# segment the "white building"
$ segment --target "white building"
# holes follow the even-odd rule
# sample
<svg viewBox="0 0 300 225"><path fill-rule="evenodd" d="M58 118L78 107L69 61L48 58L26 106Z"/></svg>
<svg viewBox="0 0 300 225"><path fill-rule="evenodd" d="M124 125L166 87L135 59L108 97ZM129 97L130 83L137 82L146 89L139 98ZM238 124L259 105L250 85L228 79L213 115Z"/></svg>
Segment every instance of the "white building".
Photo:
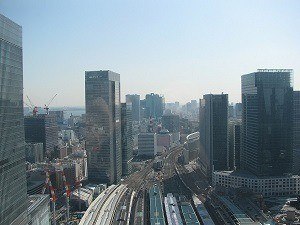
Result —
<svg viewBox="0 0 300 225"><path fill-rule="evenodd" d="M142 133L138 135L138 153L140 156L144 156L153 157L157 155L157 135L154 133Z"/></svg>
<svg viewBox="0 0 300 225"><path fill-rule="evenodd" d="M276 196L283 196L300 195L300 176L296 175L291 175L272 177L258 177L247 173L243 173L234 171L220 171L216 172L213 172L212 180L214 188L219 186L227 188L235 188L246 187L250 189L253 193L257 194L261 194L265 197Z"/></svg>

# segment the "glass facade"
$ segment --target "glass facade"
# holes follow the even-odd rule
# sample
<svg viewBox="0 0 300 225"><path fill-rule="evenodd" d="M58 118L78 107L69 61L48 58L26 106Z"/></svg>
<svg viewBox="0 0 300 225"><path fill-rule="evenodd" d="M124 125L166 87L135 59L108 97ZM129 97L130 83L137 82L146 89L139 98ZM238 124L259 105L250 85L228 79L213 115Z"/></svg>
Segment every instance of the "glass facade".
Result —
<svg viewBox="0 0 300 225"><path fill-rule="evenodd" d="M294 91L294 138L293 142L294 140L293 161L293 173L299 175L300 175L300 91Z"/></svg>
<svg viewBox="0 0 300 225"><path fill-rule="evenodd" d="M258 176L268 176L288 174L292 172L293 124L293 98L292 75L292 70L258 70L258 72L253 73L242 76L242 101L243 105L242 120L242 146L241 163L243 168L253 173Z"/></svg>
<svg viewBox="0 0 300 225"><path fill-rule="evenodd" d="M85 86L86 120L86 147L88 158L88 177L90 181L100 183L106 183L110 184L120 182L122 171L121 133L121 116L120 93L120 75L111 71L87 71L85 74Z"/></svg>
<svg viewBox="0 0 300 225"><path fill-rule="evenodd" d="M133 147L132 126L132 114L131 105L126 103L122 103L121 112L121 123L122 139L121 144L122 142L122 175L124 176L128 176L132 171L132 164L131 164L133 156Z"/></svg>
<svg viewBox="0 0 300 225"><path fill-rule="evenodd" d="M135 121L140 121L140 95L135 94L133 95L126 95L126 103L130 103L132 106L132 120Z"/></svg>
<svg viewBox="0 0 300 225"><path fill-rule="evenodd" d="M200 130L200 157L201 163L204 168L206 174L210 176L212 171L227 170L228 168L228 139L227 135L228 119L228 95L226 94L214 95L216 94L208 94L203 96L203 99L200 100L200 110L199 114Z"/></svg>
<svg viewBox="0 0 300 225"><path fill-rule="evenodd" d="M26 180L25 163L25 145L24 134L23 111L23 73L22 50L22 28L7 18L0 14L0 225L10 225L8 224L19 225L26 224L27 208Z"/></svg>

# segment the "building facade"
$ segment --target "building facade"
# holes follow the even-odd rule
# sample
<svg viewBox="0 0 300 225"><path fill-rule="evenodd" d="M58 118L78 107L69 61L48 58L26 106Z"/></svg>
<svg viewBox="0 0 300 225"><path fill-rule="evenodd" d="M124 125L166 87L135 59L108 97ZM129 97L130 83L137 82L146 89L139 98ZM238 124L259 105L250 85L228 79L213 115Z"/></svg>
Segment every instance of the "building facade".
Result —
<svg viewBox="0 0 300 225"><path fill-rule="evenodd" d="M152 94L147 94L145 99L146 109L145 107L146 113L146 117L149 118L154 118L158 119L158 118L162 117L164 109L164 98L161 96L157 94L151 93Z"/></svg>
<svg viewBox="0 0 300 225"><path fill-rule="evenodd" d="M283 176L263 177L258 177L254 175L230 171L214 171L212 182L214 187L218 187L218 186L226 188L226 189L231 188L238 188L245 187L252 191L255 194L263 195L264 197L281 196L296 196L300 194L300 176L296 175Z"/></svg>
<svg viewBox="0 0 300 225"><path fill-rule="evenodd" d="M25 150L23 108L23 68L22 45L22 28L18 25L4 16L0 14L0 102L0 225L20 225L27 224L27 205L26 182L25 159Z"/></svg>
<svg viewBox="0 0 300 225"><path fill-rule="evenodd" d="M172 133L179 132L180 130L180 122L179 115L171 114L166 114L162 116L162 124L163 128L167 129L168 131Z"/></svg>
<svg viewBox="0 0 300 225"><path fill-rule="evenodd" d="M293 142L294 146L293 155L293 173L299 175L300 175L300 91L294 91L294 137Z"/></svg>
<svg viewBox="0 0 300 225"><path fill-rule="evenodd" d="M127 176L131 174L132 170L133 147L132 124L132 113L131 104L123 103L121 105L121 133L122 153L122 176Z"/></svg>
<svg viewBox="0 0 300 225"><path fill-rule="evenodd" d="M256 72L248 74L242 76L242 104L243 108L242 115L242 141L241 164L244 169L258 176L278 176L291 173L292 169L293 135L293 101L292 70L282 69L278 70L261 69Z"/></svg>
<svg viewBox="0 0 300 225"><path fill-rule="evenodd" d="M26 143L25 146L25 151L26 161L32 163L37 163L42 162L44 158L43 151L43 143Z"/></svg>
<svg viewBox="0 0 300 225"><path fill-rule="evenodd" d="M26 143L43 143L44 155L45 157L52 158L54 154L54 152L58 146L58 125L57 125L55 116L51 115L43 114L39 114L37 115L31 116L27 116L24 118L25 134L25 139Z"/></svg>
<svg viewBox="0 0 300 225"><path fill-rule="evenodd" d="M228 169L231 170L235 170L240 164L240 132L241 120L235 119L231 119L228 123Z"/></svg>
<svg viewBox="0 0 300 225"><path fill-rule="evenodd" d="M156 133L140 133L138 136L138 153L140 156L151 157L155 157L157 154L157 137Z"/></svg>
<svg viewBox="0 0 300 225"><path fill-rule="evenodd" d="M86 147L88 159L88 179L93 182L110 184L119 182L122 174L122 162L121 139L121 115L120 92L120 75L111 71L87 71L85 74L85 93L86 115Z"/></svg>
<svg viewBox="0 0 300 225"><path fill-rule="evenodd" d="M132 121L138 121L139 123L140 119L140 107L141 109L140 102L140 95L134 94L132 95L126 95L126 102L127 104L131 104L132 106Z"/></svg>
<svg viewBox="0 0 300 225"><path fill-rule="evenodd" d="M208 94L203 96L203 99L200 100L199 118L200 134L200 155L199 153L201 168L206 175L211 177L211 173L216 170L227 170L228 166L228 142L227 138L228 116L228 94Z"/></svg>

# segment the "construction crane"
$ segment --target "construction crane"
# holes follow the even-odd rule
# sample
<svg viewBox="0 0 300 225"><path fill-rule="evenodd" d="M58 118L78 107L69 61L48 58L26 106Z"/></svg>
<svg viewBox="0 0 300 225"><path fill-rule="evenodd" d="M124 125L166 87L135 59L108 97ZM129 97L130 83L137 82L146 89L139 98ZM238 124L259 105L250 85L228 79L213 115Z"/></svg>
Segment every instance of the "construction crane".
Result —
<svg viewBox="0 0 300 225"><path fill-rule="evenodd" d="M38 111L38 107L34 105L28 96L27 94L26 96L29 102L29 104L27 104L24 100L24 102L32 111L33 116L36 116Z"/></svg>
<svg viewBox="0 0 300 225"><path fill-rule="evenodd" d="M53 225L56 225L56 212L55 214L56 206L56 202L57 198L55 194L54 187L53 189L52 183L50 179L49 171L47 169L46 172L46 177L45 184L42 191L42 194L45 194L45 192L48 186L49 190L50 188L51 199L50 199L53 205Z"/></svg>
<svg viewBox="0 0 300 225"><path fill-rule="evenodd" d="M52 102L57 95L56 93L50 100L48 104L45 104L44 110L45 108L46 111L47 116L49 113L49 107Z"/></svg>

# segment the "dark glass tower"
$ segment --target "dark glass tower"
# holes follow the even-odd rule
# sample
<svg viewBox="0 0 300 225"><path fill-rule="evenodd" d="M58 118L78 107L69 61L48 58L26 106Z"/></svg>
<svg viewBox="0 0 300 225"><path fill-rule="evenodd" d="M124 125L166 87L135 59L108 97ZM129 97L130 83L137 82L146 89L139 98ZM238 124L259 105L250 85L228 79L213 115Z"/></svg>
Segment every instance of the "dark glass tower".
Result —
<svg viewBox="0 0 300 225"><path fill-rule="evenodd" d="M211 172L215 171L224 170L228 170L228 141L227 137L228 117L228 94L221 94L217 95L213 94L208 94L203 96L203 99L200 100L199 123L200 121L200 159L202 168L207 175L210 176Z"/></svg>
<svg viewBox="0 0 300 225"><path fill-rule="evenodd" d="M25 135L25 139L26 143L43 143L43 147L44 151L43 153L45 157L52 158L55 156L55 149L57 148L58 144L58 127L55 116L51 115L43 114L38 114L40 115L30 116L26 116L24 119Z"/></svg>
<svg viewBox="0 0 300 225"><path fill-rule="evenodd" d="M20 225L27 224L26 218L27 216L27 192L25 164L25 145L24 134L23 111L23 70L22 47L22 28L18 25L7 18L0 14L0 225Z"/></svg>
<svg viewBox="0 0 300 225"><path fill-rule="evenodd" d="M275 70L263 69L253 73L247 74L242 76L242 101L243 105L242 120L242 141L241 164L244 169L258 176L273 176L286 174L292 172L293 129L293 101L292 70Z"/></svg>
<svg viewBox="0 0 300 225"><path fill-rule="evenodd" d="M122 175L124 176L128 176L132 172L132 168L133 148L132 125L132 113L131 104L123 103L121 105L121 131L122 142L121 140L122 146Z"/></svg>
<svg viewBox="0 0 300 225"><path fill-rule="evenodd" d="M111 71L89 71L85 73L85 86L86 120L86 147L88 158L88 179L92 182L113 184L120 181L122 172L121 132L121 115L120 92L120 75Z"/></svg>

